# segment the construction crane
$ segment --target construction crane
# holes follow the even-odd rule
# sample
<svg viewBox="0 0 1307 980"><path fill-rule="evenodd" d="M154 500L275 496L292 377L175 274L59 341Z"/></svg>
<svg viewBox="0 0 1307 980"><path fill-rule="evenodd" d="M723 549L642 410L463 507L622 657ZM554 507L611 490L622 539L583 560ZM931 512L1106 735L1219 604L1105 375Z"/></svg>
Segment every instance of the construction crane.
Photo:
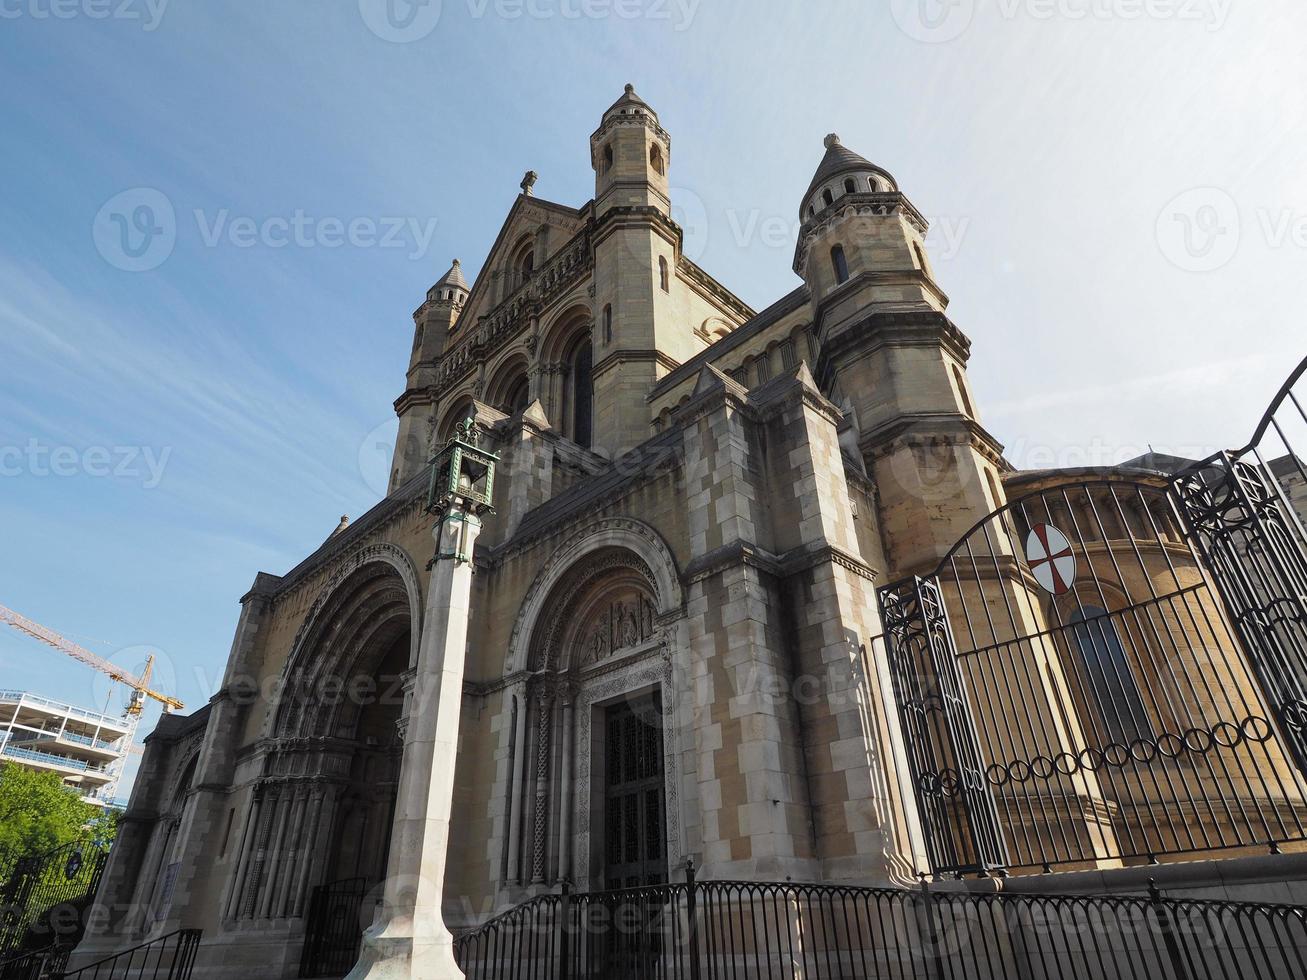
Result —
<svg viewBox="0 0 1307 980"><path fill-rule="evenodd" d="M123 718L129 723L122 755L138 754L133 743L137 726L147 698L155 700L161 704L165 713L185 708L180 700L150 688L149 683L153 668L153 655L148 655L142 675L138 677L45 627L0 604L0 621L108 675L113 682L121 683L132 691ZM122 763L121 758L114 763L113 780L103 788L106 796L116 791Z"/></svg>

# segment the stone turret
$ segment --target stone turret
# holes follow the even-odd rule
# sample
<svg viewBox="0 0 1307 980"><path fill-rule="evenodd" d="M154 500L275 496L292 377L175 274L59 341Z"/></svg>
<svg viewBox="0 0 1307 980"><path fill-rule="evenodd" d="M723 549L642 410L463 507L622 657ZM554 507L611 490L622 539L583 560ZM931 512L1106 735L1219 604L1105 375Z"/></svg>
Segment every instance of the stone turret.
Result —
<svg viewBox="0 0 1307 980"><path fill-rule="evenodd" d="M429 442L435 404L433 393L438 363L469 294L469 290L459 259L454 259L452 266L428 291L425 301L413 314L415 330L405 393L394 403L400 420L388 492L392 493L425 466L430 452Z"/></svg>
<svg viewBox="0 0 1307 980"><path fill-rule="evenodd" d="M802 222L793 267L809 286L814 329L818 340L818 381L854 420L860 452L880 491L890 577L928 568L967 530L977 515L991 511L1000 494L1001 447L979 424L965 378L971 343L944 313L948 300L931 275L925 249L926 221L899 188L892 174L843 145L835 134L826 137L824 155L800 204Z"/></svg>

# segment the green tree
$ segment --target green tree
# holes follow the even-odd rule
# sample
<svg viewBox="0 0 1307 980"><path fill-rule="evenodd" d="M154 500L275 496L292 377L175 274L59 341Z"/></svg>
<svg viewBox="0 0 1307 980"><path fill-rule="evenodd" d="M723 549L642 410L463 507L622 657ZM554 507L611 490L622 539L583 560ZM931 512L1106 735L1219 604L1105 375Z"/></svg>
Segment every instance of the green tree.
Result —
<svg viewBox="0 0 1307 980"><path fill-rule="evenodd" d="M65 786L56 773L30 770L9 762L0 764L0 860L49 850L79 837L90 837L108 843L116 829L116 813L107 813L101 808L86 802L73 790Z"/></svg>

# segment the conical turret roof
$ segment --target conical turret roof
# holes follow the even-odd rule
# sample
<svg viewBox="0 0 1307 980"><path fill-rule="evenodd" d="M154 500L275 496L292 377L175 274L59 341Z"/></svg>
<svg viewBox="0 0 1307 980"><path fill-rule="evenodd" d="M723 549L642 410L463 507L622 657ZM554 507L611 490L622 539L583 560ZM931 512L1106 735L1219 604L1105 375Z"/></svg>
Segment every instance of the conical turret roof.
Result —
<svg viewBox="0 0 1307 980"><path fill-rule="evenodd" d="M826 152L817 169L804 196L805 201L821 186L835 177L847 172L871 170L888 178L892 184L896 184L891 175L859 154L844 146L837 134L832 133L826 136L824 142Z"/></svg>
<svg viewBox="0 0 1307 980"><path fill-rule="evenodd" d="M469 288L461 269L461 263L459 259L454 259L451 267L437 282L435 287L449 286L466 292Z"/></svg>

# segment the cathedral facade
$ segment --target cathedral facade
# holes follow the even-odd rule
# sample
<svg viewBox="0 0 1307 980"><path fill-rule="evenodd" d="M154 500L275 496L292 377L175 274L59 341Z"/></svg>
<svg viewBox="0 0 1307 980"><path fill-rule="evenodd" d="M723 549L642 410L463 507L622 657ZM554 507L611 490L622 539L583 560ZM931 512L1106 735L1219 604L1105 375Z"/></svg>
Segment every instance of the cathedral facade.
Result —
<svg viewBox="0 0 1307 980"><path fill-rule="evenodd" d="M949 317L925 247L926 222L890 174L829 136L809 188L794 197L801 224L793 266L802 284L757 312L685 255L668 192L673 144L655 111L628 86L589 139L595 198L578 208L536 198L529 174L474 282L456 260L418 306L388 496L283 575L259 573L245 596L222 687L203 710L163 720L151 738L99 899L114 927L86 940L85 955L179 927L203 928L203 976L297 976L314 898L333 886L357 892L364 920L405 858L398 847L413 684L432 619L431 457L459 438L497 456L491 502L473 552L442 916L455 933L565 882L580 892L683 879L691 860L701 878L909 885L942 859L928 852L913 760L893 686L877 587L929 572L976 524L1007 501L1005 484L1053 486L1056 476L1015 474L982 422L966 378L970 341ZM1099 848L1124 801L1081 772L1054 820L1086 825ZM1075 721L1049 721L1049 738L1075 741Z"/></svg>

